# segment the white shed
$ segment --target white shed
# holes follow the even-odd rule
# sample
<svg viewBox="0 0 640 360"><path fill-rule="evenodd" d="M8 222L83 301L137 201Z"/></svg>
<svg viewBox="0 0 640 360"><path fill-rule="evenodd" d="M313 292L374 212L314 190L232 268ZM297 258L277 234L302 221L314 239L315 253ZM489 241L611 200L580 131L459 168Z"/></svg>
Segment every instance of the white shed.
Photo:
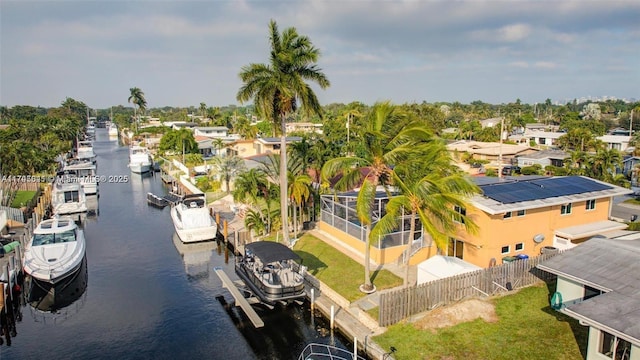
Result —
<svg viewBox="0 0 640 360"><path fill-rule="evenodd" d="M417 284L419 285L428 282L457 275L482 269L482 268L453 256L446 256L436 255L418 264L417 269Z"/></svg>

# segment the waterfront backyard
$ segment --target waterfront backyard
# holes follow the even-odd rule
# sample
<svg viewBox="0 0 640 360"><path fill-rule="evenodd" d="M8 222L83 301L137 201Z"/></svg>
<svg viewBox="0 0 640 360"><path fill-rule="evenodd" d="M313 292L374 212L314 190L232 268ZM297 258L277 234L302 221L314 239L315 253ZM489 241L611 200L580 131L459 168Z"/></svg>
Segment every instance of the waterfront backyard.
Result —
<svg viewBox="0 0 640 360"><path fill-rule="evenodd" d="M397 350L393 355L396 360L413 359L584 359L586 352L588 329L572 319L550 308L549 299L556 284L539 284L492 298L467 300L450 306L442 307L387 328L386 332L374 338L377 344L386 349L393 347ZM357 288L363 282L364 266L312 235L304 234L293 248L303 259L303 264L309 268L309 272L352 303L365 296ZM402 279L386 270L372 271L373 281L380 290L402 285ZM375 319L378 308L368 311Z"/></svg>

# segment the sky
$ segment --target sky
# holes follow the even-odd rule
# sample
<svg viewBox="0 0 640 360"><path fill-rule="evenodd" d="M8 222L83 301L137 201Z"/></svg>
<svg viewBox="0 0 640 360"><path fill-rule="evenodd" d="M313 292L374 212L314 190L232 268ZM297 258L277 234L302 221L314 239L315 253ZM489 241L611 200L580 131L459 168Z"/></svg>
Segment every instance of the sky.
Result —
<svg viewBox="0 0 640 360"><path fill-rule="evenodd" d="M241 105L235 98L242 83L238 75L244 65L269 62L268 22L273 18L281 30L294 26L300 34L308 36L321 53L317 64L332 84L325 90L314 87L321 104L360 102L367 104L388 100L394 103L453 102L469 103L477 100L494 104L520 101L531 104L549 99L563 102L582 97L640 98L640 1L547 1L378 1L366 0L302 1L233 1L145 0L111 1L88 0L60 1L0 0L0 105L58 106L69 96L92 107L102 109L118 105L131 106L127 101L132 87L143 89L149 108L168 106L197 106L203 102L209 106Z"/></svg>

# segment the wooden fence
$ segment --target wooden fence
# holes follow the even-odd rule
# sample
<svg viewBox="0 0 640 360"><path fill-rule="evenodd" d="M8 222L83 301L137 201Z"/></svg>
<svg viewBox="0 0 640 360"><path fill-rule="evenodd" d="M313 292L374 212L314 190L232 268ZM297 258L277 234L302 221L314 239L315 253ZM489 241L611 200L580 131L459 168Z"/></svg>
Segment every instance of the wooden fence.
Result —
<svg viewBox="0 0 640 360"><path fill-rule="evenodd" d="M544 254L534 258L520 260L447 278L440 279L416 286L380 292L379 317L378 321L380 326L388 326L396 323L412 315L431 310L441 306L458 302L468 298L479 297L487 297L512 290L528 286L539 282L552 280L555 276L535 268L539 263L557 255L553 254Z"/></svg>
<svg viewBox="0 0 640 360"><path fill-rule="evenodd" d="M23 223L25 222L25 218L24 213L21 209L13 208L5 206L0 206L0 211L5 211L7 215L7 219L13 220L18 222Z"/></svg>

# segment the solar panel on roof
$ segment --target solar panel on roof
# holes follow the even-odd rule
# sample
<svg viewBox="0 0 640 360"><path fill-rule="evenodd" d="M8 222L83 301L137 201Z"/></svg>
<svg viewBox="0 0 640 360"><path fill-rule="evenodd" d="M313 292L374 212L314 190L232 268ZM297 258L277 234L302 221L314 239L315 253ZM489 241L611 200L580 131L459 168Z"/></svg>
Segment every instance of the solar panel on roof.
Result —
<svg viewBox="0 0 640 360"><path fill-rule="evenodd" d="M577 176L562 177L530 180L506 183L497 183L489 185L480 185L485 196L497 201L505 204L536 200L562 196L572 195L605 190L614 188L612 186L600 183L590 179Z"/></svg>

